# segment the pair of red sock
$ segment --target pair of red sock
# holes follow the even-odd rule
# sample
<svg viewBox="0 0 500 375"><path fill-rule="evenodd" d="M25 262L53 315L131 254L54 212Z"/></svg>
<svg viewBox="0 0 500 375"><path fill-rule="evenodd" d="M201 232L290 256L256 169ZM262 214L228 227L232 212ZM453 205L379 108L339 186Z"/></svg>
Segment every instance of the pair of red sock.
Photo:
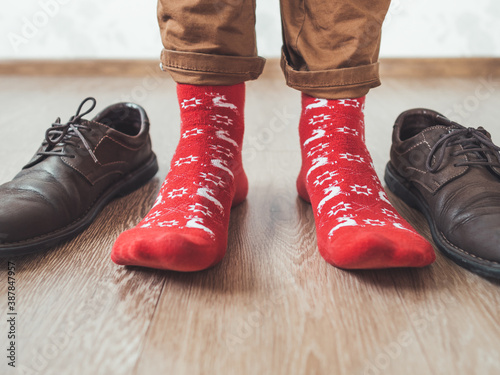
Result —
<svg viewBox="0 0 500 375"><path fill-rule="evenodd" d="M181 271L197 271L213 266L221 260L226 252L230 209L245 200L248 189L248 182L242 166L241 153L244 129L244 106L245 84L232 86L206 86L178 85L177 90L181 116L181 137L172 161L170 170L151 210L137 226L121 234L113 248L111 256L115 263ZM301 198L311 203L314 211L319 252L328 262L338 267L349 269L401 267L420 267L432 263L435 258L433 249L392 207L375 172L371 158L364 141L364 98L339 100L318 99L302 94L302 112L299 128L302 156L302 167L297 180L297 189Z"/></svg>

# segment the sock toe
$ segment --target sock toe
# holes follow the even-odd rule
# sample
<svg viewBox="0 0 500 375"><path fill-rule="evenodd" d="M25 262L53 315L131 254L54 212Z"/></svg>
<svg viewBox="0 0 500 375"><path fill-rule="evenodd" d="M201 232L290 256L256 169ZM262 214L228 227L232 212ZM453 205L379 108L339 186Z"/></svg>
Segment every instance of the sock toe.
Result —
<svg viewBox="0 0 500 375"><path fill-rule="evenodd" d="M149 229L147 230L135 228L127 231L121 234L112 249L111 258L114 263L121 265L133 265L166 270L182 271L187 272L198 271L209 268L219 262L225 254L225 243L222 244L223 248L219 248L211 239L179 232L167 231L159 229Z"/></svg>
<svg viewBox="0 0 500 375"><path fill-rule="evenodd" d="M161 269L181 271L198 271L213 266L222 259L226 251L228 234L229 219L231 207L244 201L248 190L248 181L242 165L241 149L243 144L245 84L242 83L230 86L216 86L177 84L177 90L181 121L181 135L167 175L153 206L146 216L135 228L124 233L118 238L112 250L111 259L119 265L133 265Z"/></svg>
<svg viewBox="0 0 500 375"><path fill-rule="evenodd" d="M435 254L431 244L419 235L411 232L400 233L404 230L391 230L376 228L340 228L333 237L327 237L326 241L318 238L318 245L320 253L329 263L340 268L349 269L374 269L408 267L423 267L432 263L435 259Z"/></svg>

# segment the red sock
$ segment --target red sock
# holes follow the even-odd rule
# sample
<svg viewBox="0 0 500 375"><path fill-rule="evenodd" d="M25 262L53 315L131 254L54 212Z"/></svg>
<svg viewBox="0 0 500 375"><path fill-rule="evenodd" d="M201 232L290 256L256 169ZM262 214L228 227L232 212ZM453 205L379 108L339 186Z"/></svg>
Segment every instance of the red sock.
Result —
<svg viewBox="0 0 500 375"><path fill-rule="evenodd" d="M244 83L232 86L209 86L177 85L177 91L181 114L181 137L171 163L171 168L164 182L154 205L148 214L136 227L121 234L114 245L111 256L115 263L123 265L133 265L181 271L197 271L213 266L222 259L226 251L230 209L245 200L248 189L247 178L242 168L241 151L244 128L244 103L245 85Z"/></svg>
<svg viewBox="0 0 500 375"><path fill-rule="evenodd" d="M302 94L302 112L299 129L302 153L302 168L297 181L297 188L300 196L305 200L312 203L316 224L318 248L322 256L330 263L341 268L354 269L400 267L422 267L435 261L435 254L431 245L412 229L410 225L399 216L388 200L386 195L373 167L373 163L364 141L364 97L356 99L334 100L318 99Z"/></svg>

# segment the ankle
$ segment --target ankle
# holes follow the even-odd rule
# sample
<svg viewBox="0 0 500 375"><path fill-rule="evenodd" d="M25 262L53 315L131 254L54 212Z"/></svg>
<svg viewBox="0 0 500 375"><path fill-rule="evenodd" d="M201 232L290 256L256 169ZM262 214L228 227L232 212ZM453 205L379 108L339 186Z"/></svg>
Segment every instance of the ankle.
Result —
<svg viewBox="0 0 500 375"><path fill-rule="evenodd" d="M344 99L334 100L315 98L303 93L302 98L302 111L299 126L302 160L302 165L296 183L299 196L306 201L310 202L310 189L325 188L324 183L335 180L335 175L330 171L339 160L344 159L356 158L360 162L366 161L360 155L367 152L364 142L364 109L365 97L354 99Z"/></svg>

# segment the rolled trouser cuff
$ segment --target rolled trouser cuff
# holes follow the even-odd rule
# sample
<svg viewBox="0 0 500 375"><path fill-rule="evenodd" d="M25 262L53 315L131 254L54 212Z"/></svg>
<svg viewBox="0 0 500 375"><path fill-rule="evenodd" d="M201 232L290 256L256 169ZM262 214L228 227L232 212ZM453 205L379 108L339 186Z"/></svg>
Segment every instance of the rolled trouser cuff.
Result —
<svg viewBox="0 0 500 375"><path fill-rule="evenodd" d="M161 67L163 71L168 71L177 83L199 85L232 85L251 80L257 79L261 74L265 64L265 59L257 56L253 57L230 56L168 50L164 49L161 54Z"/></svg>
<svg viewBox="0 0 500 375"><path fill-rule="evenodd" d="M285 77L287 85L313 97L329 99L335 99L358 98L367 94L370 89L380 85L379 66L378 61L372 64L346 68L317 71L301 71L295 70L288 62L284 53L282 53L281 60L281 67Z"/></svg>

